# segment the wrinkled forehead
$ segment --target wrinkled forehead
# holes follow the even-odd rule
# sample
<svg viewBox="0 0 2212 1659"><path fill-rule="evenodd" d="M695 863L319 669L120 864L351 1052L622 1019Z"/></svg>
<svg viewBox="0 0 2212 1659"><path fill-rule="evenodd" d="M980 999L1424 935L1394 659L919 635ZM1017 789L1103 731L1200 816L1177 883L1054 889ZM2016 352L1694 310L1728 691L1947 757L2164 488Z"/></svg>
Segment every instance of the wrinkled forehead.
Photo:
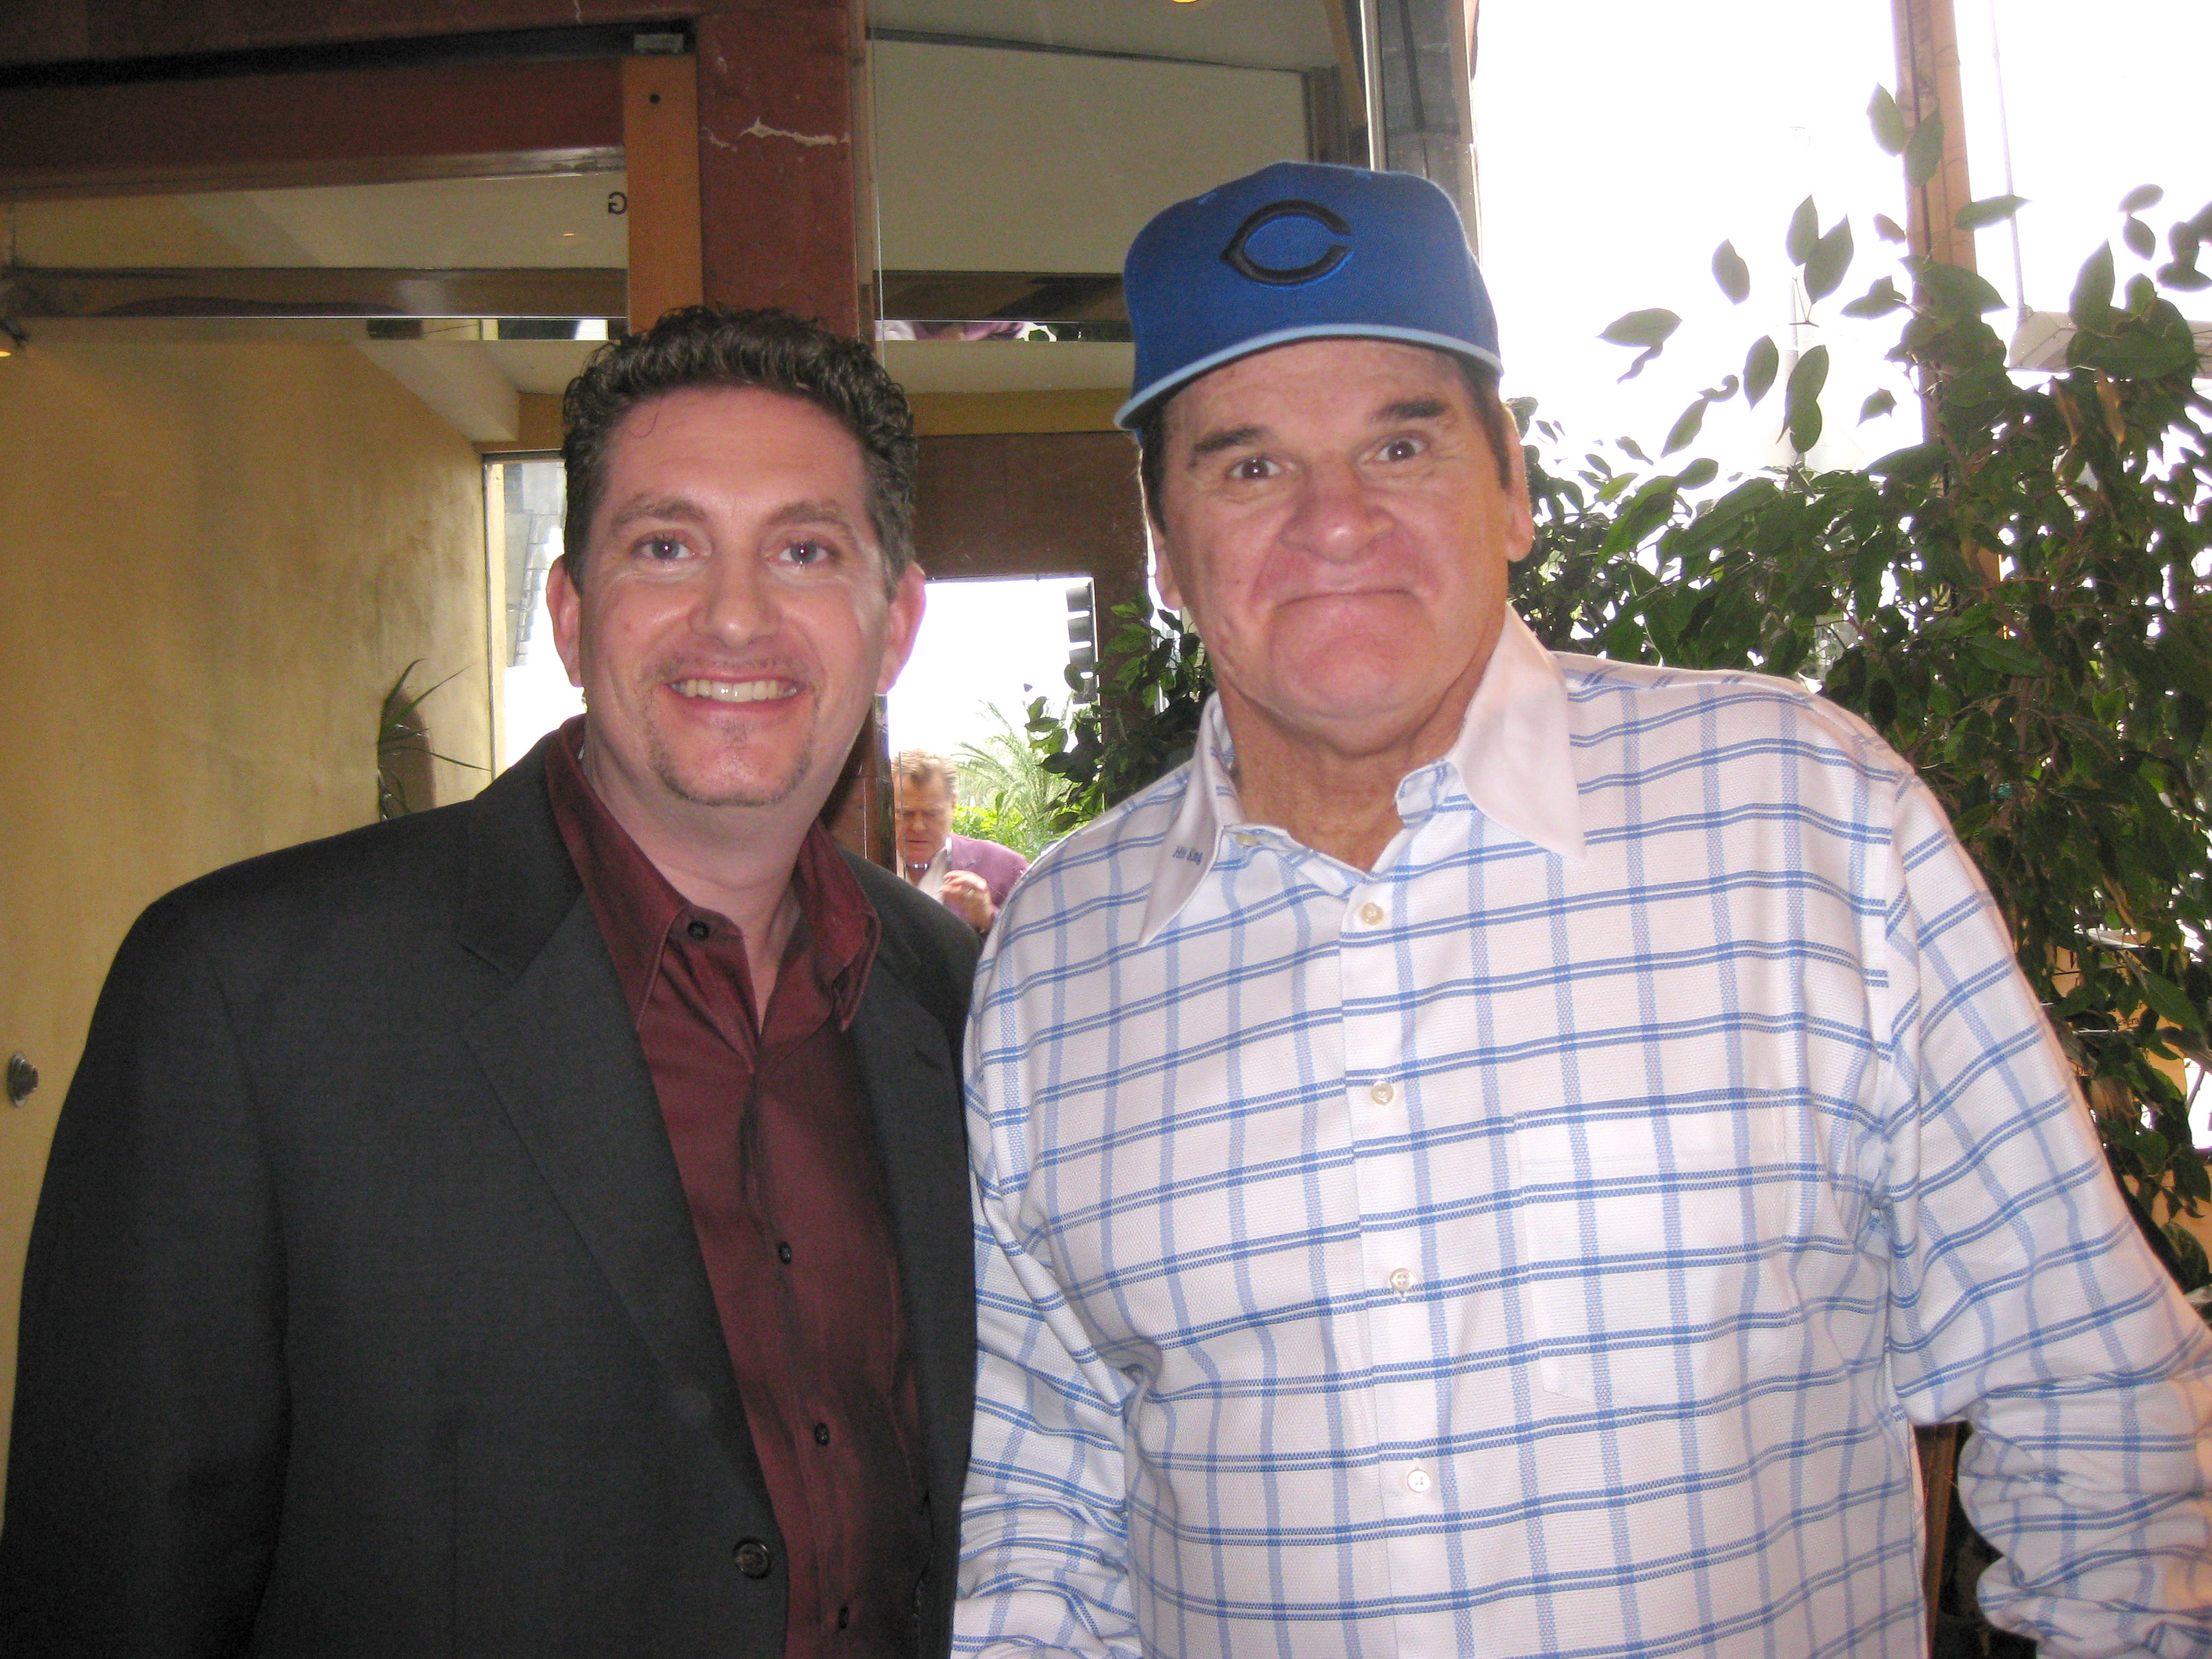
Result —
<svg viewBox="0 0 2212 1659"><path fill-rule="evenodd" d="M921 775L903 774L895 775L895 792L898 805L907 809L926 811L951 805L951 793L949 779L940 772Z"/></svg>
<svg viewBox="0 0 2212 1659"><path fill-rule="evenodd" d="M1170 441L1195 439L1199 428L1226 423L1267 428L1310 422L1318 417L1340 422L1388 420L1409 396L1434 396L1464 411L1473 409L1465 373L1452 355L1433 348L1385 339L1352 337L1301 340L1250 353L1209 371L1177 392L1164 406L1162 433Z"/></svg>

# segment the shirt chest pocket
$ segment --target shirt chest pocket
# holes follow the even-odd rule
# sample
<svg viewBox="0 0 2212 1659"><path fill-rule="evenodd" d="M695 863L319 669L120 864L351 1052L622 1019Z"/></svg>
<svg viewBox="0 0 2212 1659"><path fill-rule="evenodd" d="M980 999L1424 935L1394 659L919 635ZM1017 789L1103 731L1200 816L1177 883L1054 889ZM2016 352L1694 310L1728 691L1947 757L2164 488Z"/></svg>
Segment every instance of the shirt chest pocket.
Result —
<svg viewBox="0 0 2212 1659"><path fill-rule="evenodd" d="M1787 1265L1808 1193L1787 1115L1778 1109L1752 1109L1534 1125L1517 1131L1524 1334L1533 1340L1544 1391L1601 1407L1676 1405L1727 1399L1793 1373L1802 1346L1803 1312Z"/></svg>

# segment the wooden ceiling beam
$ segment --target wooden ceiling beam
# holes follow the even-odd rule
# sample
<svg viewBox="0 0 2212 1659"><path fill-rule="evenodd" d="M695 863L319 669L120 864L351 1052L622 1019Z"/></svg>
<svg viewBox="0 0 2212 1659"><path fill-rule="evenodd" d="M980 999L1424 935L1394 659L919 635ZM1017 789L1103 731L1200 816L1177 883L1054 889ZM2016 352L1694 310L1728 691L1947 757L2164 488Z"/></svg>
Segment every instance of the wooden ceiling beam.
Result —
<svg viewBox="0 0 2212 1659"><path fill-rule="evenodd" d="M491 176L619 168L624 138L622 64L619 58L410 67L98 85L0 87L0 197L18 198L370 182L425 177Z"/></svg>

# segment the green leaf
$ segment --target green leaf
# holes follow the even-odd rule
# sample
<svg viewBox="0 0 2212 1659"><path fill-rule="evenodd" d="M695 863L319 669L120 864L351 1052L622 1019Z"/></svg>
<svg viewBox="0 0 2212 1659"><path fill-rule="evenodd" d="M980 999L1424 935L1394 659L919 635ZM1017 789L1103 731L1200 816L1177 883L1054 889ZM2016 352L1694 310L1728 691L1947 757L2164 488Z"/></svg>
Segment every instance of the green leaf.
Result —
<svg viewBox="0 0 2212 1659"><path fill-rule="evenodd" d="M2157 245L2155 234L2147 222L2131 216L2124 221L2122 230L2123 240L2130 251L2139 257L2147 258L2154 256Z"/></svg>
<svg viewBox="0 0 2212 1659"><path fill-rule="evenodd" d="M1893 412L1896 405L1896 400L1893 393L1885 389L1877 391L1869 396L1863 403L1858 418L1860 425L1870 419Z"/></svg>
<svg viewBox="0 0 2212 1659"><path fill-rule="evenodd" d="M1808 196L1794 212L1785 238L1785 249L1792 264L1803 265L1811 256L1819 241L1818 216L1814 199Z"/></svg>
<svg viewBox="0 0 2212 1659"><path fill-rule="evenodd" d="M1854 247L1852 234L1848 219L1841 220L1817 241L1808 258L1804 262L1806 287L1808 298L1817 301L1826 297L1838 288L1853 258Z"/></svg>
<svg viewBox="0 0 2212 1659"><path fill-rule="evenodd" d="M1840 307L1842 314L1854 318L1867 319L1885 315L1902 307L1907 302L1890 276L1884 276L1871 286L1864 295Z"/></svg>
<svg viewBox="0 0 2212 1659"><path fill-rule="evenodd" d="M2157 275L2159 283L2165 287L2179 291L2198 291L2212 286L2212 276L2209 276L2191 265L2185 266L2174 261L2160 268Z"/></svg>
<svg viewBox="0 0 2212 1659"><path fill-rule="evenodd" d="M1779 349L1771 337L1763 336L1751 346L1747 356L1743 374L1744 390L1747 405L1755 406L1774 383L1779 367Z"/></svg>
<svg viewBox="0 0 2212 1659"><path fill-rule="evenodd" d="M1940 112L1932 110L1922 118L1911 135L1904 155L1908 184L1916 190L1928 184L1942 166L1944 142L1944 128Z"/></svg>
<svg viewBox="0 0 2212 1659"><path fill-rule="evenodd" d="M2072 366L2099 368L2125 380L2156 380L2195 368L2198 356L2185 322L2177 328L2165 318L2156 322L2133 322L2110 336L2077 335L2069 354Z"/></svg>
<svg viewBox="0 0 2212 1659"><path fill-rule="evenodd" d="M1692 461L1677 477L1677 485L1683 489L1695 489L1711 483L1717 477L1718 465L1710 458L1701 457Z"/></svg>
<svg viewBox="0 0 2212 1659"><path fill-rule="evenodd" d="M1648 308L1631 312L1615 319L1601 332L1599 338L1611 343L1640 347L1655 351L1679 328L1680 319L1677 314L1662 308Z"/></svg>
<svg viewBox="0 0 2212 1659"><path fill-rule="evenodd" d="M1784 394L1785 424L1791 445L1801 455L1810 452L1820 438L1823 422L1818 399L1828 374L1828 353L1826 345L1816 345L1802 355L1790 370Z"/></svg>
<svg viewBox="0 0 2212 1659"><path fill-rule="evenodd" d="M1954 222L1958 228L1971 231L2002 222L2013 217L2027 199L2012 193L1971 202L1959 210Z"/></svg>
<svg viewBox="0 0 2212 1659"><path fill-rule="evenodd" d="M1893 724L1897 714L1897 693L1893 683L1886 677L1871 680L1868 686L1864 712L1869 720L1879 729L1886 729Z"/></svg>
<svg viewBox="0 0 2212 1659"><path fill-rule="evenodd" d="M1624 435L1616 440L1617 446L1637 460L1646 465L1650 465L1650 459L1638 444L1632 438Z"/></svg>
<svg viewBox="0 0 2212 1659"><path fill-rule="evenodd" d="M2114 284L2114 264L2110 244L2102 245L2081 267L2069 301L2069 316L2078 328L2088 329L2104 326L2110 318Z"/></svg>
<svg viewBox="0 0 2212 1659"><path fill-rule="evenodd" d="M2200 1012L2179 988L2159 975L2147 969L2142 973L2142 988L2146 1002L2164 1019L2199 1037L2207 1036Z"/></svg>
<svg viewBox="0 0 2212 1659"><path fill-rule="evenodd" d="M1968 637L1964 643L1975 657L1997 673L2011 676L2045 678L2051 672L2049 665L2035 651L2020 641L1996 635L1978 635Z"/></svg>
<svg viewBox="0 0 2212 1659"><path fill-rule="evenodd" d="M2154 185L2146 184L2136 187L2126 194L2118 204L2118 210L2124 215L2134 215L2162 201L2164 193L2162 188Z"/></svg>
<svg viewBox="0 0 2212 1659"><path fill-rule="evenodd" d="M1662 449L1662 455L1669 454L1686 447L1696 438L1701 428L1707 405L1707 400L1700 396L1686 408L1669 430Z"/></svg>
<svg viewBox="0 0 2212 1659"><path fill-rule="evenodd" d="M1750 289L1750 276L1747 265L1728 240L1715 248L1711 265L1717 283L1732 304L1741 304L1747 298Z"/></svg>
<svg viewBox="0 0 2212 1659"><path fill-rule="evenodd" d="M1878 84L1874 90L1867 112L1876 143L1885 153L1893 155L1902 154L1907 141L1907 131L1904 116L1888 88Z"/></svg>
<svg viewBox="0 0 2212 1659"><path fill-rule="evenodd" d="M1656 346L1642 351L1632 361L1627 369L1617 378L1620 384L1638 377L1649 362L1661 354L1661 349Z"/></svg>
<svg viewBox="0 0 2212 1659"><path fill-rule="evenodd" d="M1866 470L1875 476L1903 483L1919 483L1932 477L1948 458L1948 452L1942 443L1926 443L1902 447L1869 464Z"/></svg>
<svg viewBox="0 0 2212 1659"><path fill-rule="evenodd" d="M1934 299L1946 307L1976 316L2005 307L2007 302L1997 291L1975 271L1934 260L1921 260L1915 264L1915 275Z"/></svg>
<svg viewBox="0 0 2212 1659"><path fill-rule="evenodd" d="M1904 245L1908 240L1906 231L1887 215L1875 214L1873 222L1878 235L1884 240L1899 245Z"/></svg>

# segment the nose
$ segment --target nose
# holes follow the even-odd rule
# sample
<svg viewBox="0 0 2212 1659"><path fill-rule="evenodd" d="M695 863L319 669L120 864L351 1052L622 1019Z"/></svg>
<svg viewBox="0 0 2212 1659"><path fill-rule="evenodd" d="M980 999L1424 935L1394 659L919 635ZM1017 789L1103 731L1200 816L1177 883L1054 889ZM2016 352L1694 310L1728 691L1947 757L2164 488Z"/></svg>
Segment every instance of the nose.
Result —
<svg viewBox="0 0 2212 1659"><path fill-rule="evenodd" d="M776 587L757 561L733 553L714 556L702 572L692 617L693 628L727 647L743 647L773 632L777 623Z"/></svg>
<svg viewBox="0 0 2212 1659"><path fill-rule="evenodd" d="M1309 467L1302 476L1286 532L1293 544L1304 546L1322 558L1334 562L1358 557L1371 544L1385 523L1385 515L1356 465L1349 461L1329 457Z"/></svg>

